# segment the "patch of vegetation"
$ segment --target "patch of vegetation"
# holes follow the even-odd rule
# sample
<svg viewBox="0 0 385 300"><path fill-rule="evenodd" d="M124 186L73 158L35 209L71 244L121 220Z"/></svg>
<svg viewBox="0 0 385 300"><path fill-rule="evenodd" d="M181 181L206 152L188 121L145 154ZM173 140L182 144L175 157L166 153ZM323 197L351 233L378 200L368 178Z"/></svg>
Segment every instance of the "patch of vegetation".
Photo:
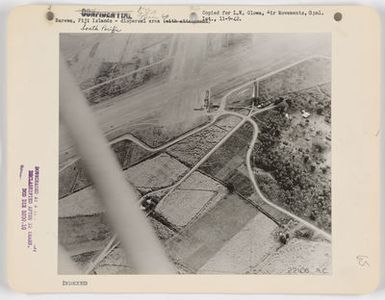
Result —
<svg viewBox="0 0 385 300"><path fill-rule="evenodd" d="M240 173L239 168L245 165L246 159L246 154L252 135L253 130L251 124L246 123L238 129L220 148L215 151L205 163L203 163L199 169L205 173L221 181L228 189L230 193L236 192L245 197L249 197L254 192L252 184L249 178L241 172Z"/></svg>
<svg viewBox="0 0 385 300"><path fill-rule="evenodd" d="M314 231L306 227L302 227L294 232L294 237L299 239L310 240L312 239L314 235Z"/></svg>
<svg viewBox="0 0 385 300"><path fill-rule="evenodd" d="M83 165L81 159L79 159L59 173L59 199L60 199L82 189L92 185L92 183L89 178ZM122 167L122 169L126 169L140 162L149 157L152 153L145 150L139 146L128 140L124 140L115 143L111 146L116 155L119 162Z"/></svg>
<svg viewBox="0 0 385 300"><path fill-rule="evenodd" d="M116 63L106 62L101 65L97 74L93 82L92 86L100 84L101 85L88 91L86 97L91 105L125 93L146 83L152 79L168 74L170 70L170 64L166 61L140 70L136 72L141 66L141 62L139 58L128 63L122 63L118 62ZM124 74L131 74L125 77ZM111 80L115 78L118 79Z"/></svg>
<svg viewBox="0 0 385 300"><path fill-rule="evenodd" d="M191 123L185 124L175 124L175 126L152 125L138 126L130 130L130 133L136 137L143 142L151 147L158 147L163 145L168 142L173 140L184 134L188 133L190 131L195 129L200 126L204 126L210 120L208 116L200 116L195 119Z"/></svg>
<svg viewBox="0 0 385 300"><path fill-rule="evenodd" d="M290 103L288 108L279 107L261 114L255 119L259 125L260 130L253 154L253 165L265 172L257 172L257 178L261 191L270 199L287 208L297 215L306 219L327 231L331 231L331 194L330 175L323 163L323 155L327 148L325 141L316 137L310 140L308 136L310 131L306 129L302 131L304 136L295 139L291 136L296 136L292 131L300 130L301 126L295 126L297 120L302 118L298 112L299 108L304 109L304 107L310 111L305 98L297 98ZM285 117L286 113L291 113L292 118ZM310 126L306 122L302 125L306 128ZM297 112L296 119L293 115ZM305 142L300 141L304 138Z"/></svg>
<svg viewBox="0 0 385 300"><path fill-rule="evenodd" d="M329 124L331 123L331 99L327 92L327 87L331 88L330 87L330 83L318 87L314 87L293 93L289 93L288 96L289 99L295 99L295 101L288 101L289 107L288 113L293 112L302 109L312 114L319 116L323 116L325 122Z"/></svg>
<svg viewBox="0 0 385 300"><path fill-rule="evenodd" d="M171 146L166 149L167 153L171 155L190 167L194 165L208 152L220 141L227 132L225 130L214 125L212 125L205 129L190 136Z"/></svg>

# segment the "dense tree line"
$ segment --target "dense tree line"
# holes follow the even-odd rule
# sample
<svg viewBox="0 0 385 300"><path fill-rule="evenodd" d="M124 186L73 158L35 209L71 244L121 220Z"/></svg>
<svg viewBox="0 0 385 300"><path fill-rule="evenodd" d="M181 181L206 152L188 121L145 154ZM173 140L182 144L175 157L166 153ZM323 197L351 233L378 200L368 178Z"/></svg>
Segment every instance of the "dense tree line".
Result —
<svg viewBox="0 0 385 300"><path fill-rule="evenodd" d="M327 230L330 230L331 222L330 214L331 212L330 202L331 196L330 185L319 181L315 173L316 168L313 162L314 155L305 151L294 151L290 146L285 146L282 142L282 132L290 127L290 121L283 116L283 112L279 109L275 109L265 113L259 121L260 132L258 136L258 141L255 145L253 159L254 166L270 173L279 186L279 191L274 193L278 199L272 199L282 204L298 215L308 219ZM322 145L314 145L312 152L322 151ZM268 191L269 189L261 187L261 191Z"/></svg>

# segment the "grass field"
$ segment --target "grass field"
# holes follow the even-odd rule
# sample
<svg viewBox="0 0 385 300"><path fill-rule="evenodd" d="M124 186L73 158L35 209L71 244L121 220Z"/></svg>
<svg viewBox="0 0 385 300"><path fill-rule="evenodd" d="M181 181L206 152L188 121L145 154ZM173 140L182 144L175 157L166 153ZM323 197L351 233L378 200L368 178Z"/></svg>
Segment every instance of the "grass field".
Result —
<svg viewBox="0 0 385 300"><path fill-rule="evenodd" d="M201 216L205 213L226 194L226 189L214 180L198 172L194 172L183 184L166 198L160 201L155 208L155 212L165 218L171 223L178 228L181 228L196 221Z"/></svg>
<svg viewBox="0 0 385 300"><path fill-rule="evenodd" d="M259 85L260 91L260 95L266 98L277 96L309 88L315 85L324 83L330 81L331 71L331 63L330 59L324 58L312 58L278 73L260 81Z"/></svg>
<svg viewBox="0 0 385 300"><path fill-rule="evenodd" d="M208 152L225 136L227 132L233 128L239 121L239 118L231 116L220 119L212 125L205 129L199 132L194 134L183 140L167 148L166 152L179 160L187 165L192 166L195 164Z"/></svg>
<svg viewBox="0 0 385 300"><path fill-rule="evenodd" d="M250 124L246 123L238 130L217 150L213 153L207 161L203 163L199 169L203 172L225 183L226 187L231 190L233 189L245 197L247 197L251 195L253 191L252 183L244 171L238 169L244 168L246 161L246 154L252 135L252 129Z"/></svg>
<svg viewBox="0 0 385 300"><path fill-rule="evenodd" d="M190 226L186 228L179 234L168 240L166 244L167 250L172 259L178 263L195 272L201 268L229 241L251 220L260 212L254 207L235 194L230 194L223 198L210 210ZM266 217L268 223L269 221Z"/></svg>

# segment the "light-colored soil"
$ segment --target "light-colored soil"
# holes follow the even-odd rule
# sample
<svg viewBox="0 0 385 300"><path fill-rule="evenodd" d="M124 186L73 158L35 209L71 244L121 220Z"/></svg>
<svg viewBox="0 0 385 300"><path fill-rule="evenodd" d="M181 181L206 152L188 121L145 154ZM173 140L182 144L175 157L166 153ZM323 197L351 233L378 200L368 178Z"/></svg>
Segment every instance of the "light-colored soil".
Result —
<svg viewBox="0 0 385 300"><path fill-rule="evenodd" d="M129 258L126 254L123 248L120 245L113 250L112 250L110 254L105 257L95 269L96 274L135 274L135 271ZM160 240L164 242L176 233L169 229L164 225L155 219L149 216L149 219Z"/></svg>
<svg viewBox="0 0 385 300"><path fill-rule="evenodd" d="M253 84L251 83L245 87L235 91L232 93L227 97L226 106L225 106L227 110L234 110L245 108L245 107L249 108L252 102Z"/></svg>
<svg viewBox="0 0 385 300"><path fill-rule="evenodd" d="M201 217L195 222L188 226L179 234L168 240L166 244L167 251L172 259L180 263L187 268L195 272L205 265L210 258L211 258L251 220L259 213L254 207L246 202L234 193L223 198L210 210Z"/></svg>
<svg viewBox="0 0 385 300"><path fill-rule="evenodd" d="M152 190L171 185L189 169L175 159L166 154L161 154L153 158L145 161L124 171L127 179L139 190L148 192ZM95 189L91 186L72 194L59 200L59 217L70 217L86 215L93 215L99 213L104 212L104 208L97 196ZM138 192L138 198L141 196Z"/></svg>
<svg viewBox="0 0 385 300"><path fill-rule="evenodd" d="M166 154L163 153L151 159L149 159L141 163L126 170L125 173L127 180L137 187L141 187L153 189L158 189L164 187L170 186L188 171L188 168L177 160L173 158Z"/></svg>
<svg viewBox="0 0 385 300"><path fill-rule="evenodd" d="M158 204L156 208L156 212L160 214L164 217L170 222L176 226L181 227L186 225L203 207L211 198L215 196L215 192L211 191L183 190L176 190L169 196L163 201L163 200Z"/></svg>
<svg viewBox="0 0 385 300"><path fill-rule="evenodd" d="M208 274L219 273L231 273L242 274L250 271L251 267L259 263L268 255L277 249L281 244L274 239L273 231L277 229L277 225L263 214L259 213L252 219L232 238L200 269L199 268L198 273Z"/></svg>
<svg viewBox="0 0 385 300"><path fill-rule="evenodd" d="M294 238L276 252L275 252L262 264L253 270L253 272L264 274L296 274L300 275L309 274L313 274L317 275L328 274L332 272L331 267L332 251L330 243L325 241L311 241Z"/></svg>
<svg viewBox="0 0 385 300"><path fill-rule="evenodd" d="M271 76L259 82L260 90L260 95L261 95L267 98L279 95L297 91L312 87L312 86L330 81L331 71L331 63L330 59L324 58L314 58L296 65L288 69Z"/></svg>
<svg viewBox="0 0 385 300"><path fill-rule="evenodd" d="M186 181L181 184L179 188L166 198L161 200L159 204L156 207L155 211L171 223L177 227L181 227L185 226L198 218L223 197L227 189L214 180L198 172L194 172Z"/></svg>
<svg viewBox="0 0 385 300"><path fill-rule="evenodd" d="M199 172L194 172L180 185L179 189L184 190L182 189L201 190L207 190L216 191L220 190L221 191L226 190L221 184L207 176Z"/></svg>
<svg viewBox="0 0 385 300"><path fill-rule="evenodd" d="M59 200L59 217L72 217L80 215L92 215L100 213L105 211L101 201L97 197L97 193L93 187L88 187Z"/></svg>

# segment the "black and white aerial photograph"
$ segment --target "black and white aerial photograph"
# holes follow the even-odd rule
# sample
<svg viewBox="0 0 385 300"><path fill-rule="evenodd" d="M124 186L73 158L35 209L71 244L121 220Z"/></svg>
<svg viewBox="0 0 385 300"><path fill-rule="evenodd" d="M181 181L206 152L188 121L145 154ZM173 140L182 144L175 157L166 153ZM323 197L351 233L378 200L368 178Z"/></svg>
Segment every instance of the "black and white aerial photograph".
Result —
<svg viewBox="0 0 385 300"><path fill-rule="evenodd" d="M125 181L134 190L134 202L139 220L143 219L150 230L141 231L140 227L116 228L113 213L119 212L119 207L109 210L108 188L99 187L104 182L92 180L96 168L86 167L87 156L70 133L60 111L59 137L58 244L72 261L79 274L107 275L112 274L162 273L165 261L179 274L332 275L331 122L331 33L60 33L60 53L73 83L95 122ZM154 237L158 246L132 256L129 243L137 245L146 240ZM151 262L150 271L139 271L137 259ZM123 233L126 229L132 233L138 240L126 240ZM69 274L67 269L58 264L58 274ZM101 155L96 164L109 164ZM89 125L85 118L84 127Z"/></svg>

